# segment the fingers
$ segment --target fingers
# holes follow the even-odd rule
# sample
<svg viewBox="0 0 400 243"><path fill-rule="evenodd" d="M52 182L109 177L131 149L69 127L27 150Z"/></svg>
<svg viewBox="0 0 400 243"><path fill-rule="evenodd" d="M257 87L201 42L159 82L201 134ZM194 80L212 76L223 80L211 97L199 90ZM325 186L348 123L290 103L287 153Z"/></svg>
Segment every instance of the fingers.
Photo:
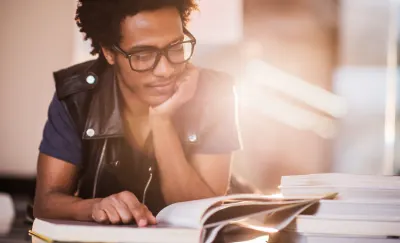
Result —
<svg viewBox="0 0 400 243"><path fill-rule="evenodd" d="M152 213L147 207L148 206L143 205L145 212L145 214L148 220L149 224L152 224L153 225L157 223L156 220L156 219Z"/></svg>
<svg viewBox="0 0 400 243"><path fill-rule="evenodd" d="M148 223L148 221L144 210L142 205L132 193L132 195L128 194L122 194L121 197L121 199L125 204L129 210L131 214L134 218L136 222L139 227L143 227L147 225Z"/></svg>
<svg viewBox="0 0 400 243"><path fill-rule="evenodd" d="M183 72L176 80L175 85L175 91L184 83L186 83L186 81L190 80L190 76L188 72L187 71Z"/></svg>
<svg viewBox="0 0 400 243"><path fill-rule="evenodd" d="M92 214L93 220L99 223L108 224L108 223L117 224L122 223L126 224L130 223L134 220L140 228L151 224L156 224L156 219L146 206L140 203L134 194L130 192L122 192L103 199L93 207Z"/></svg>
<svg viewBox="0 0 400 243"><path fill-rule="evenodd" d="M155 218L145 205L141 204L137 199L132 193L123 193L125 194L121 194L121 201L123 201L126 205L135 219L135 220L139 227L143 227L149 224L156 224L156 220Z"/></svg>
<svg viewBox="0 0 400 243"><path fill-rule="evenodd" d="M107 204L102 207L102 208L106 213L109 221L110 221L111 224L118 224L122 221L120 216L119 215L119 214L113 204Z"/></svg>
<svg viewBox="0 0 400 243"><path fill-rule="evenodd" d="M110 223L112 224L127 223L131 222L133 218L129 211L124 204L119 202L115 195L112 195L103 199L93 207L92 212L92 217L96 222L106 224Z"/></svg>
<svg viewBox="0 0 400 243"><path fill-rule="evenodd" d="M138 206L133 209L132 208L132 213L139 227L142 227L147 226L148 222L145 212L142 206L140 205L138 205Z"/></svg>
<svg viewBox="0 0 400 243"><path fill-rule="evenodd" d="M113 201L112 204L116 210L122 222L122 223L127 224L132 222L133 218L133 217L130 211L126 205L125 203L124 203L115 196L114 195L109 198Z"/></svg>
<svg viewBox="0 0 400 243"><path fill-rule="evenodd" d="M109 222L106 212L100 209L101 210L93 210L92 217L94 221L100 223L104 224L108 224Z"/></svg>
<svg viewBox="0 0 400 243"><path fill-rule="evenodd" d="M156 219L153 215L148 209L145 205L141 204L135 208L133 212L133 214L137 223L139 227L143 227L148 225L152 225L156 224Z"/></svg>
<svg viewBox="0 0 400 243"><path fill-rule="evenodd" d="M197 69L196 70L190 71L185 72L177 81L176 83L175 90L177 92L181 91L182 93L182 95L187 95L191 97L191 96L196 89L199 76L199 73Z"/></svg>
<svg viewBox="0 0 400 243"><path fill-rule="evenodd" d="M199 70L197 67L190 63L187 63L185 68L184 70L179 76L177 80L177 83L182 83L186 81L188 81L194 79L196 80L199 72Z"/></svg>

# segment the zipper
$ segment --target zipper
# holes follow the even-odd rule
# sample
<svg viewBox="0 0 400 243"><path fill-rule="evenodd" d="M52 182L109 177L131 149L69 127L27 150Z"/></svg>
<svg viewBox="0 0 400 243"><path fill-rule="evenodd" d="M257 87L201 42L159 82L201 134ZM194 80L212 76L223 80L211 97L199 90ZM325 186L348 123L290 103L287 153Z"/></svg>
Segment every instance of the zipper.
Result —
<svg viewBox="0 0 400 243"><path fill-rule="evenodd" d="M147 191L149 187L153 177L153 173L151 165L149 168L149 178L144 189L143 196L142 204L145 204L145 202Z"/></svg>
<svg viewBox="0 0 400 243"><path fill-rule="evenodd" d="M101 168L103 164L105 151L107 146L108 139L105 139L102 149L98 165L96 170L96 174L95 174L93 190L92 194L92 198L94 198L96 197L97 189L98 182Z"/></svg>

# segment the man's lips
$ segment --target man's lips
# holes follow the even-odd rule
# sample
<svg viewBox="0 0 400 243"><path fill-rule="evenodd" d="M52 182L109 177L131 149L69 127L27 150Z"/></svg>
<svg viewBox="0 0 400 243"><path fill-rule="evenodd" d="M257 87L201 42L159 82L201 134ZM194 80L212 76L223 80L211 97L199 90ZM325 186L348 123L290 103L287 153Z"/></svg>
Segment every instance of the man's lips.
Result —
<svg viewBox="0 0 400 243"><path fill-rule="evenodd" d="M167 94L171 93L175 84L173 81L168 81L170 82L159 82L148 84L145 86L148 88L155 91L159 94Z"/></svg>
<svg viewBox="0 0 400 243"><path fill-rule="evenodd" d="M149 87L163 87L171 85L173 82L171 81L169 82L163 82L157 83L153 83L146 85Z"/></svg>

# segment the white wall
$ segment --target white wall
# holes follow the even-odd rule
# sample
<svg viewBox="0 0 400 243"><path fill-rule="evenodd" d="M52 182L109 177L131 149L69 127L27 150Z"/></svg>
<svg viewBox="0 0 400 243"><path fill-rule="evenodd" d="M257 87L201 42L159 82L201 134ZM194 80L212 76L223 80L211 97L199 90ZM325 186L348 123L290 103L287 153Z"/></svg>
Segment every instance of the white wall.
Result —
<svg viewBox="0 0 400 243"><path fill-rule="evenodd" d="M243 30L243 0L200 0L199 5L200 11L193 14L189 27L197 39L200 44L229 44L236 43L242 40Z"/></svg>
<svg viewBox="0 0 400 243"><path fill-rule="evenodd" d="M340 45L339 54L339 61L341 65L348 66L377 66L386 65L386 58L388 31L390 0L341 0L339 38Z"/></svg>
<svg viewBox="0 0 400 243"><path fill-rule="evenodd" d="M340 46L339 51L339 66L336 71L333 87L333 91L347 100L349 111L347 115L339 121L339 134L334 143L334 164L332 169L337 172L372 174L381 173L384 153L384 131L386 96L386 58L388 46L388 32L390 5L390 0L341 0L341 7L339 37Z"/></svg>
<svg viewBox="0 0 400 243"><path fill-rule="evenodd" d="M334 80L334 92L346 99L348 108L348 114L339 121L339 132L333 147L334 151L334 162L332 170L336 172L356 173L365 174L377 174L381 172L384 153L384 119L386 84L386 69L383 67L356 67L343 67L337 70Z"/></svg>
<svg viewBox="0 0 400 243"><path fill-rule="evenodd" d="M0 154L0 176L19 176L30 177L35 174L38 149L44 123L46 119L48 105L54 91L52 72L70 64L72 56L72 38L74 10L74 1L37 0L33 1L19 0L0 0L0 7L0 94L0 109L1 113L0 126L1 141Z"/></svg>

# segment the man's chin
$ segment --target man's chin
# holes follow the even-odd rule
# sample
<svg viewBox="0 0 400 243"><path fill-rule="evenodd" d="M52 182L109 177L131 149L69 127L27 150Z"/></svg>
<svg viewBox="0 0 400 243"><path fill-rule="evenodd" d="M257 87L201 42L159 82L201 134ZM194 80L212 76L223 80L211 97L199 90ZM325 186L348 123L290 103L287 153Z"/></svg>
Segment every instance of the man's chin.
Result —
<svg viewBox="0 0 400 243"><path fill-rule="evenodd" d="M170 98L169 94L168 96L166 95L162 95L164 96L153 96L147 97L146 102L149 106L154 107L161 105L163 103L169 99Z"/></svg>

